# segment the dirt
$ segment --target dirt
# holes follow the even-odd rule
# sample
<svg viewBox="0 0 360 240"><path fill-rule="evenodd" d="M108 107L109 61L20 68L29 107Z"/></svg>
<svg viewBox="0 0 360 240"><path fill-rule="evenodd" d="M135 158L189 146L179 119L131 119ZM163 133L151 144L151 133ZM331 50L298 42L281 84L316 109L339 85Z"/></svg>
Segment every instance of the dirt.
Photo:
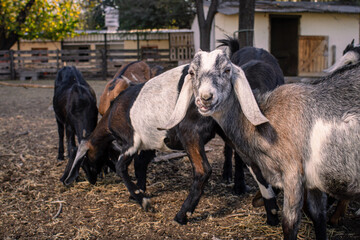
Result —
<svg viewBox="0 0 360 240"><path fill-rule="evenodd" d="M258 188L246 170L246 180L250 188L250 192L238 197L232 193L232 186L224 184L221 179L223 159L222 150L224 143L217 137L207 145L211 150L207 155L211 164L213 171L200 202L193 215L189 217L189 223L183 227L172 220L188 194L192 178L191 165L187 157L149 164L147 185L154 212L146 212L138 205L129 199L129 194L120 178L113 173L108 174L94 185L90 185L85 179L82 171L80 181L67 188L59 181L67 161L57 161L58 134L53 110L51 110L53 89L45 89L10 87L0 86L0 235L0 239L282 239L282 231L280 226L274 227L266 226L265 209L252 207L251 201ZM360 239L360 218L355 216L355 212L360 206L358 200L350 203L343 225L335 228L328 226L328 235L330 239ZM304 215L299 233L299 239L314 239L312 222ZM99 97L105 85L105 81L89 81ZM53 81L37 81L37 84L53 85ZM278 203L281 207L281 197Z"/></svg>

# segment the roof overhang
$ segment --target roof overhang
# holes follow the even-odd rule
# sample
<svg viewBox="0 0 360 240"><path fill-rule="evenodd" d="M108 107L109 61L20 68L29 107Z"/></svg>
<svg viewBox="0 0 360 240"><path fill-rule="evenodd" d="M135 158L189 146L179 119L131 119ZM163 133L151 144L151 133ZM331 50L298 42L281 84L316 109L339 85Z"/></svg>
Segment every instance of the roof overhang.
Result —
<svg viewBox="0 0 360 240"><path fill-rule="evenodd" d="M360 6L352 5L340 5L335 3L331 3L305 2L288 2L266 1L256 1L255 8L255 13L331 13L354 14L360 14ZM218 12L227 15L231 15L238 14L239 10L239 5L238 0L234 2L224 2L220 3L218 8ZM209 5L206 1L204 5Z"/></svg>

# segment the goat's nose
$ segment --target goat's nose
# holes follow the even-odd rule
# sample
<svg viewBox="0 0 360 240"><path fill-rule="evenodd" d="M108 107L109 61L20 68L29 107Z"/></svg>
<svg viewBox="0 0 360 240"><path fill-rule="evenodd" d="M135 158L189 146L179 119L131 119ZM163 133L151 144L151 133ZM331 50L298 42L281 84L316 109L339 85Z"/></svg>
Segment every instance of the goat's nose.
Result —
<svg viewBox="0 0 360 240"><path fill-rule="evenodd" d="M213 94L211 93L205 93L207 94L202 94L201 96L201 100L204 101L209 101L213 98Z"/></svg>

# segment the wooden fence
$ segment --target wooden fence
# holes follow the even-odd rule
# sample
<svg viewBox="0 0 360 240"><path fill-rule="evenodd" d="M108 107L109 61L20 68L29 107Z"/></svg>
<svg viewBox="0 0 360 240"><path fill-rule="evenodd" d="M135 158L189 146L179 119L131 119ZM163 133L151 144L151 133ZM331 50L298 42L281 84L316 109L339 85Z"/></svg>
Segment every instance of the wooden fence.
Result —
<svg viewBox="0 0 360 240"><path fill-rule="evenodd" d="M97 50L42 50L20 51L15 51L11 50L7 51L0 51L0 77L9 79L15 79L27 73L35 73L39 76L45 77L55 75L56 72L64 66L76 66L83 74L85 76L93 78L103 78L112 77L121 66L129 62L143 59L154 64L169 65L174 65L177 63L170 60L170 51L167 49L133 49L127 50L121 49L108 51L110 50L101 49Z"/></svg>

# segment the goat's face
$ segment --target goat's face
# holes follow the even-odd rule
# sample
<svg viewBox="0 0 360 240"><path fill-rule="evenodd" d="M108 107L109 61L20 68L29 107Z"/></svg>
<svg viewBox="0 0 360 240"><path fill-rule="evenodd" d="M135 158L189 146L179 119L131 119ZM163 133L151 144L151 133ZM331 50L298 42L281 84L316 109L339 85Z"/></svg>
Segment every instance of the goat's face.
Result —
<svg viewBox="0 0 360 240"><path fill-rule="evenodd" d="M98 174L101 172L101 167L103 166L98 166L97 162L95 161L91 161L88 156L88 152L84 157L83 160L82 167L86 175L87 180L92 184L94 184L96 183Z"/></svg>
<svg viewBox="0 0 360 240"><path fill-rule="evenodd" d="M242 111L249 121L255 126L269 121L262 114L258 106L244 72L241 68L231 63L230 59L226 55L222 50L215 50L211 52L198 52L191 63L189 69L189 74L186 76L174 110L166 126L158 129L170 129L179 123L185 116L193 94L195 98L195 103L200 113L205 116L213 116L215 119L224 117L225 111L232 111L231 101L228 99L235 97L240 103Z"/></svg>
<svg viewBox="0 0 360 240"><path fill-rule="evenodd" d="M97 152L96 151L93 147L89 142L90 141L83 140L79 146L77 152L76 156L70 171L66 177L65 176L64 184L68 185L72 183L77 177L79 174L80 167L82 167L86 174L86 176L88 180L91 184L95 184L97 180L97 176L101 171L102 165L100 161L96 161L96 154L93 152Z"/></svg>
<svg viewBox="0 0 360 240"><path fill-rule="evenodd" d="M210 116L225 102L231 91L232 86L231 85L232 65L229 59L222 50L216 50L210 53L201 51L196 54L193 61L191 63L189 69L189 75L191 79L194 91L195 103L200 113L205 116Z"/></svg>

